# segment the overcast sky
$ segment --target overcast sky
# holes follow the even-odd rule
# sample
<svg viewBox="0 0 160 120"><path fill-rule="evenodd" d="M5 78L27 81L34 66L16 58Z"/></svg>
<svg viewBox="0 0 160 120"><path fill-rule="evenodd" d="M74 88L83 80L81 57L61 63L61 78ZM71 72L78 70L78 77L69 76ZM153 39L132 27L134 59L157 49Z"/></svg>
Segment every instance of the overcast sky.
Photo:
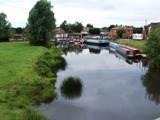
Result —
<svg viewBox="0 0 160 120"><path fill-rule="evenodd" d="M112 24L125 25L132 25L138 27L144 26L146 22L145 23L146 19L148 24L152 22L159 22L160 20L160 0L50 0L52 5L53 5L53 9L52 9L55 14L56 22L57 26L58 26L65 20L69 23L73 23L77 21L82 23L85 26L89 23L93 25L95 27L102 27L107 26L107 27ZM7 20L11 23L13 27L25 27L28 17L30 9L34 6L37 1L38 0L0 0L0 12L4 12L7 16Z"/></svg>

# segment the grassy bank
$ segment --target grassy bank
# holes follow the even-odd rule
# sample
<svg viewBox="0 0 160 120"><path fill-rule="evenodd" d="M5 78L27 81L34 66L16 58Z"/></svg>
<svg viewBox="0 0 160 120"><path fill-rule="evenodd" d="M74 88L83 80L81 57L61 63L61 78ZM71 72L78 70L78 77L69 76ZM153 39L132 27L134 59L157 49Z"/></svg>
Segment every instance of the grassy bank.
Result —
<svg viewBox="0 0 160 120"><path fill-rule="evenodd" d="M145 46L146 41L144 40L139 40L125 39L120 39L116 40L116 42L122 44L131 46L139 49L143 51Z"/></svg>
<svg viewBox="0 0 160 120"><path fill-rule="evenodd" d="M42 58L43 53L49 53L53 58L57 58L61 55L61 51L60 50L56 50L52 51L49 49L43 47L35 46L30 46L28 42L10 42L6 43L0 43L0 97L0 120L43 120L47 119L46 117L32 107L35 103L43 101L52 97L56 96L54 89L53 83L56 79L56 75L54 74L49 77L42 76L37 72L36 67L38 59L36 58ZM52 61L56 65L60 61L56 62ZM46 70L42 68L42 72Z"/></svg>

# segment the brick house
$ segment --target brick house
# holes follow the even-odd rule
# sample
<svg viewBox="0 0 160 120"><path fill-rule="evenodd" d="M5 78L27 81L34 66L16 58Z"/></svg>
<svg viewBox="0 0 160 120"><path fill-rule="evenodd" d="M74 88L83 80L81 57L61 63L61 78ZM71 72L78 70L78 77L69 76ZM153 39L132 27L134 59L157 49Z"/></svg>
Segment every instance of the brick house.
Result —
<svg viewBox="0 0 160 120"><path fill-rule="evenodd" d="M117 31L117 30L122 29L126 30L124 31L126 32L122 34L122 38L129 38L131 34L132 36L133 32L133 26L125 26L119 25L121 26L117 26L111 29L110 32L110 36L111 40L117 39L118 38Z"/></svg>
<svg viewBox="0 0 160 120"><path fill-rule="evenodd" d="M145 26L144 27L142 33L144 37L144 39L147 39L149 32L153 31L158 28L160 28L160 22L156 22L158 23L150 23L149 25Z"/></svg>
<svg viewBox="0 0 160 120"><path fill-rule="evenodd" d="M58 40L63 39L67 39L68 38L68 34L66 33L65 32L63 29L58 27L59 28L57 28L54 30L56 34L55 33L54 39Z"/></svg>
<svg viewBox="0 0 160 120"><path fill-rule="evenodd" d="M22 41L26 40L26 37L24 35L20 34L15 34L13 37L9 38L9 41Z"/></svg>

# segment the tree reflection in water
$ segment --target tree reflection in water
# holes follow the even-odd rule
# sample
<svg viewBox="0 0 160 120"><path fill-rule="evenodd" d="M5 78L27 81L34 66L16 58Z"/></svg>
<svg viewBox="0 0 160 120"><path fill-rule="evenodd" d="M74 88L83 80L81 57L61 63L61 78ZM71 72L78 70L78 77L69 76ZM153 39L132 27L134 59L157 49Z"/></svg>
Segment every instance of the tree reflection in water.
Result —
<svg viewBox="0 0 160 120"><path fill-rule="evenodd" d="M160 104L160 70L155 69L151 68L149 68L147 73L141 77L142 83L145 88L146 88L146 92L147 92L146 94L149 100L153 101L157 104Z"/></svg>
<svg viewBox="0 0 160 120"><path fill-rule="evenodd" d="M75 52L77 54L82 53L83 49L83 46L81 45L70 44L68 45L64 45L66 46L62 47L63 53L66 55L71 52Z"/></svg>
<svg viewBox="0 0 160 120"><path fill-rule="evenodd" d="M69 77L65 79L64 80L61 85L60 88L61 93L63 97L65 97L67 99L72 99L79 98L80 97L82 93L83 85L80 79L75 77L69 76L71 77Z"/></svg>

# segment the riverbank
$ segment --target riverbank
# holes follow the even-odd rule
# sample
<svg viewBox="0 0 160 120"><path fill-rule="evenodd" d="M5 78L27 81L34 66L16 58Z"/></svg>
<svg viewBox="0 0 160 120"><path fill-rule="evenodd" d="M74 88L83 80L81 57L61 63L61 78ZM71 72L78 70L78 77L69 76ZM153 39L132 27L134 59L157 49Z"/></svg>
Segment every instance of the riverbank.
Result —
<svg viewBox="0 0 160 120"><path fill-rule="evenodd" d="M49 55L50 58L57 58L61 56L61 51L57 49L53 50L38 46L30 46L28 42L10 42L6 43L0 43L0 76L1 74L0 81L0 120L3 118L3 120L32 120L30 119L39 120L47 120L47 118L38 111L32 107L34 105L39 102L52 98L56 96L56 93L54 89L54 83L56 79L56 75L57 74L53 73L46 77L45 75L41 75L46 69L48 70L49 68L44 69L42 68L46 66L40 66L42 67L41 72L37 72L36 67L37 69L37 65L41 65L43 64L39 64L38 59L43 57L44 59L43 55L45 54ZM52 61L56 67L56 64L61 63L57 60L57 59L54 61L58 61L59 62L57 62ZM43 60L46 62L47 64L47 60Z"/></svg>
<svg viewBox="0 0 160 120"><path fill-rule="evenodd" d="M145 40L140 40L126 39L119 39L114 42L116 42L120 44L129 45L129 46L137 48L143 51L144 51L145 46L146 42Z"/></svg>

